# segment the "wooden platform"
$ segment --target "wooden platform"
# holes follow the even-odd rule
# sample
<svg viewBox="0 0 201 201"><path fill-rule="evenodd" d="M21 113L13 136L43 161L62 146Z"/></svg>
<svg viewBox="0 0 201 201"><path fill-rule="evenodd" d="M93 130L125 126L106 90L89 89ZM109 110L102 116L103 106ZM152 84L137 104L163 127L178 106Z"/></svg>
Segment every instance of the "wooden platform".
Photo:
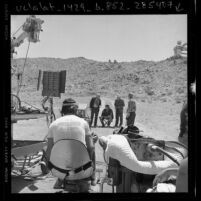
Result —
<svg viewBox="0 0 201 201"><path fill-rule="evenodd" d="M36 119L45 117L47 114L48 113L14 113L16 114L11 114L11 122L14 123L15 123L20 120L23 120Z"/></svg>
<svg viewBox="0 0 201 201"><path fill-rule="evenodd" d="M44 149L47 145L47 143L45 142L37 142L39 143L35 143L19 147L12 148L11 152L13 156L14 155L17 158L24 156L29 156L35 154L40 151Z"/></svg>

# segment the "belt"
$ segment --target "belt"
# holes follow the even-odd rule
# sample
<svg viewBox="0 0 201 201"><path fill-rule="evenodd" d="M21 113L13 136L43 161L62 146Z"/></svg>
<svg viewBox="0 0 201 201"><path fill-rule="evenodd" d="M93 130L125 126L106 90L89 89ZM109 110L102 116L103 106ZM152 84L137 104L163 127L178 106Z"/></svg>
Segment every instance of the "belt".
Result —
<svg viewBox="0 0 201 201"><path fill-rule="evenodd" d="M66 176L67 176L81 172L83 170L85 170L91 167L92 167L92 161L90 161L85 164L84 165L77 168L73 170L68 170L60 168L56 166L49 161L48 164L48 166L50 170L54 168L55 169L60 172L66 174Z"/></svg>

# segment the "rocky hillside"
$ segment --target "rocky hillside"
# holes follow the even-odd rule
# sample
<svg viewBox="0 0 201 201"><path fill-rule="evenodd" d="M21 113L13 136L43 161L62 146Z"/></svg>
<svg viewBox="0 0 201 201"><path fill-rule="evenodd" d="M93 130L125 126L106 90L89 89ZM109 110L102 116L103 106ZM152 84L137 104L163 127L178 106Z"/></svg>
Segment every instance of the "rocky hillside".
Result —
<svg viewBox="0 0 201 201"><path fill-rule="evenodd" d="M63 59L55 58L28 58L24 71L23 78L23 83L22 92L28 92L30 93L36 91L38 75L39 70L45 70L58 71L65 70L67 71L66 86L66 94L76 96L90 96L96 92L98 92L103 96L115 97L118 93L124 97L130 92L135 93L135 98L143 102L150 100L159 100L163 102L169 101L173 101L177 103L183 102L183 100L186 96L187 88L187 65L185 60L178 59L176 63L170 58L159 62L147 61L142 60L134 62L99 62L81 57L76 58ZM24 59L13 59L13 65L17 67L21 72L24 64ZM15 92L16 89L16 76L12 76L12 87ZM42 91L42 85L40 89Z"/></svg>

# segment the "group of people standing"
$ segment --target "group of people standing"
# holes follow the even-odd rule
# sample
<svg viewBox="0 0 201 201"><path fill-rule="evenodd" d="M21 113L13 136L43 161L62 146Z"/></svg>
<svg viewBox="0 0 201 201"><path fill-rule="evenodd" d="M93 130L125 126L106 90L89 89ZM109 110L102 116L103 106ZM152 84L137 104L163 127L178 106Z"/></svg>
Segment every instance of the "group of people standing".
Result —
<svg viewBox="0 0 201 201"><path fill-rule="evenodd" d="M136 112L136 103L133 98L134 98L133 94L129 93L128 98L128 103L126 111L126 125L129 126L133 126L135 122ZM99 94L97 94L94 98L93 96L90 102L91 116L90 126L92 126L92 125L94 121L94 127L97 127L97 124L99 112L101 105L101 99ZM115 101L114 100L115 114L116 119L115 123L115 127L121 127L123 124L123 113L125 105L125 103L123 99L118 95ZM103 127L105 127L106 123L109 127L114 117L113 112L109 105L107 103L104 108L100 117L100 121Z"/></svg>

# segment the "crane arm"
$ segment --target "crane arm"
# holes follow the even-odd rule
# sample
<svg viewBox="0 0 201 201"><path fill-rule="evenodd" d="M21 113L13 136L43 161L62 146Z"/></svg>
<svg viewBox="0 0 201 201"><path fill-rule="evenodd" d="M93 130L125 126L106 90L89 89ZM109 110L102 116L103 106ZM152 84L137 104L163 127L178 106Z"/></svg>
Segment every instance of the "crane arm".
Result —
<svg viewBox="0 0 201 201"><path fill-rule="evenodd" d="M42 32L42 26L41 26L44 22L44 21L40 19L35 17L35 15L31 15L31 16L27 18L25 23L23 24L22 28L23 32L16 38L13 38L11 41L11 56L14 52L15 54L15 47L19 47L24 41L25 38L27 38L29 42L33 42L35 43L39 41L39 34L41 30Z"/></svg>
<svg viewBox="0 0 201 201"><path fill-rule="evenodd" d="M29 34L26 32L24 32L20 34L21 35L16 38L13 38L11 41L11 47L14 47L12 48L17 47L18 47L23 43L24 39L28 37Z"/></svg>

